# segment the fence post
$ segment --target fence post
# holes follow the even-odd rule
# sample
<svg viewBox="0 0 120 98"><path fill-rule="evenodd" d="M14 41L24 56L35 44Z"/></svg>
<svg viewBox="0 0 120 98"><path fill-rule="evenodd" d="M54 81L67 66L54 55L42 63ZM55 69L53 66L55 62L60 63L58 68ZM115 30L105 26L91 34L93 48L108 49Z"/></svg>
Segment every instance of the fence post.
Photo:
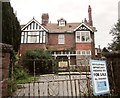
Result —
<svg viewBox="0 0 120 98"><path fill-rule="evenodd" d="M70 81L71 91L72 98L73 98L73 91L72 90L73 90L72 86L72 82L70 72L70 55L68 55L68 65L69 73L69 77Z"/></svg>
<svg viewBox="0 0 120 98"><path fill-rule="evenodd" d="M35 58L33 62L34 68L34 83L35 81Z"/></svg>
<svg viewBox="0 0 120 98"><path fill-rule="evenodd" d="M110 61L110 66L112 75L113 83L114 91L116 95L116 87L115 83L113 70L112 61Z"/></svg>

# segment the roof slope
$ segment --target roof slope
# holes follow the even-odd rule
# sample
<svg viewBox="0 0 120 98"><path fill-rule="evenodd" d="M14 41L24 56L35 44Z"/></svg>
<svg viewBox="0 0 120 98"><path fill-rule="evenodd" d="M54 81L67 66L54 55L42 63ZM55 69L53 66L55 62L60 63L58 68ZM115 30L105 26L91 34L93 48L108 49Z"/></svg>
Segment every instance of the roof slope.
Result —
<svg viewBox="0 0 120 98"><path fill-rule="evenodd" d="M68 23L64 26L59 26L58 24L54 23L49 23L43 26L48 30L49 33L60 33L64 32L62 33L66 32L71 33L69 32L74 32L76 29L77 28L83 24L84 25L89 29L93 31L94 32L96 32L96 28L88 25L89 24L83 23Z"/></svg>

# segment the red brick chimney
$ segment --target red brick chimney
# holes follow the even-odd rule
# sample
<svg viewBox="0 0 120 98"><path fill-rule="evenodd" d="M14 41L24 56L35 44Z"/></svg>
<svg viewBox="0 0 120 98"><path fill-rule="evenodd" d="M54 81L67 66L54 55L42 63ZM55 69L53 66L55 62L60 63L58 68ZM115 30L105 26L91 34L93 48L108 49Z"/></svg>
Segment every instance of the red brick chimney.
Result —
<svg viewBox="0 0 120 98"><path fill-rule="evenodd" d="M89 18L88 22L90 26L93 26L92 17L92 10L90 5L89 4L88 11L88 20Z"/></svg>
<svg viewBox="0 0 120 98"><path fill-rule="evenodd" d="M46 25L49 21L49 17L48 13L43 13L41 19L42 17L42 25Z"/></svg>

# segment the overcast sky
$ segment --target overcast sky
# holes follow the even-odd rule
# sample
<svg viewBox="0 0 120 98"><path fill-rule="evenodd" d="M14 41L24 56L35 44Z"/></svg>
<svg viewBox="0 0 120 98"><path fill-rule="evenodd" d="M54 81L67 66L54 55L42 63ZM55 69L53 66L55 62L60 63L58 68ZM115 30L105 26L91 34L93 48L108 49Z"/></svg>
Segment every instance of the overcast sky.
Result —
<svg viewBox="0 0 120 98"><path fill-rule="evenodd" d="M109 32L110 30L117 21L118 19L118 1L120 1L120 0L10 0L11 4L14 9L14 12L17 12L17 16L19 21L20 21L20 24L25 24L29 21L34 17L41 23L41 17L42 13L48 13L49 15L49 19L51 22L52 23L57 23L57 20L61 18L61 17L65 19L68 23L71 22L82 22L86 17L88 20L88 5L91 5L92 11L93 25L96 27L97 31L96 33L95 31L95 45L97 48L99 44L102 47L100 48L107 47L109 42L110 44L113 36L109 34Z"/></svg>

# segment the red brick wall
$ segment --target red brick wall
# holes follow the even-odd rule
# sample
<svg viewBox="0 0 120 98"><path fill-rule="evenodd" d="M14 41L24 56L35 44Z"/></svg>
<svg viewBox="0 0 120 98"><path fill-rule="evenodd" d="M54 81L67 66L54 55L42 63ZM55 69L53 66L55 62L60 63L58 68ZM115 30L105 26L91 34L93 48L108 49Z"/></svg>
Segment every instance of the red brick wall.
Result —
<svg viewBox="0 0 120 98"><path fill-rule="evenodd" d="M48 40L48 44L51 45L58 45L58 35L60 34L49 34ZM74 38L74 34L65 34L65 44L63 45L74 45L75 41Z"/></svg>
<svg viewBox="0 0 120 98"><path fill-rule="evenodd" d="M77 43L76 46L76 50L91 50L91 43Z"/></svg>
<svg viewBox="0 0 120 98"><path fill-rule="evenodd" d="M48 44L51 45L57 45L58 43L58 34L49 34L48 37Z"/></svg>
<svg viewBox="0 0 120 98"><path fill-rule="evenodd" d="M29 50L40 49L45 49L46 48L45 44L40 44L38 43L34 44L30 44L26 43L28 44L21 44L20 47L20 54L23 54L27 51L25 50Z"/></svg>
<svg viewBox="0 0 120 98"><path fill-rule="evenodd" d="M68 45L74 45L75 43L74 34L65 34L65 44Z"/></svg>
<svg viewBox="0 0 120 98"><path fill-rule="evenodd" d="M9 82L7 82L9 74L9 70L10 58L10 53L2 53L2 57L1 55L0 59L2 59L2 66L0 68L0 77L2 80L0 82L0 86L2 89L2 91L0 91L0 94L2 93L2 95L0 95L1 98L1 96L5 96L3 97L7 96L7 83Z"/></svg>

